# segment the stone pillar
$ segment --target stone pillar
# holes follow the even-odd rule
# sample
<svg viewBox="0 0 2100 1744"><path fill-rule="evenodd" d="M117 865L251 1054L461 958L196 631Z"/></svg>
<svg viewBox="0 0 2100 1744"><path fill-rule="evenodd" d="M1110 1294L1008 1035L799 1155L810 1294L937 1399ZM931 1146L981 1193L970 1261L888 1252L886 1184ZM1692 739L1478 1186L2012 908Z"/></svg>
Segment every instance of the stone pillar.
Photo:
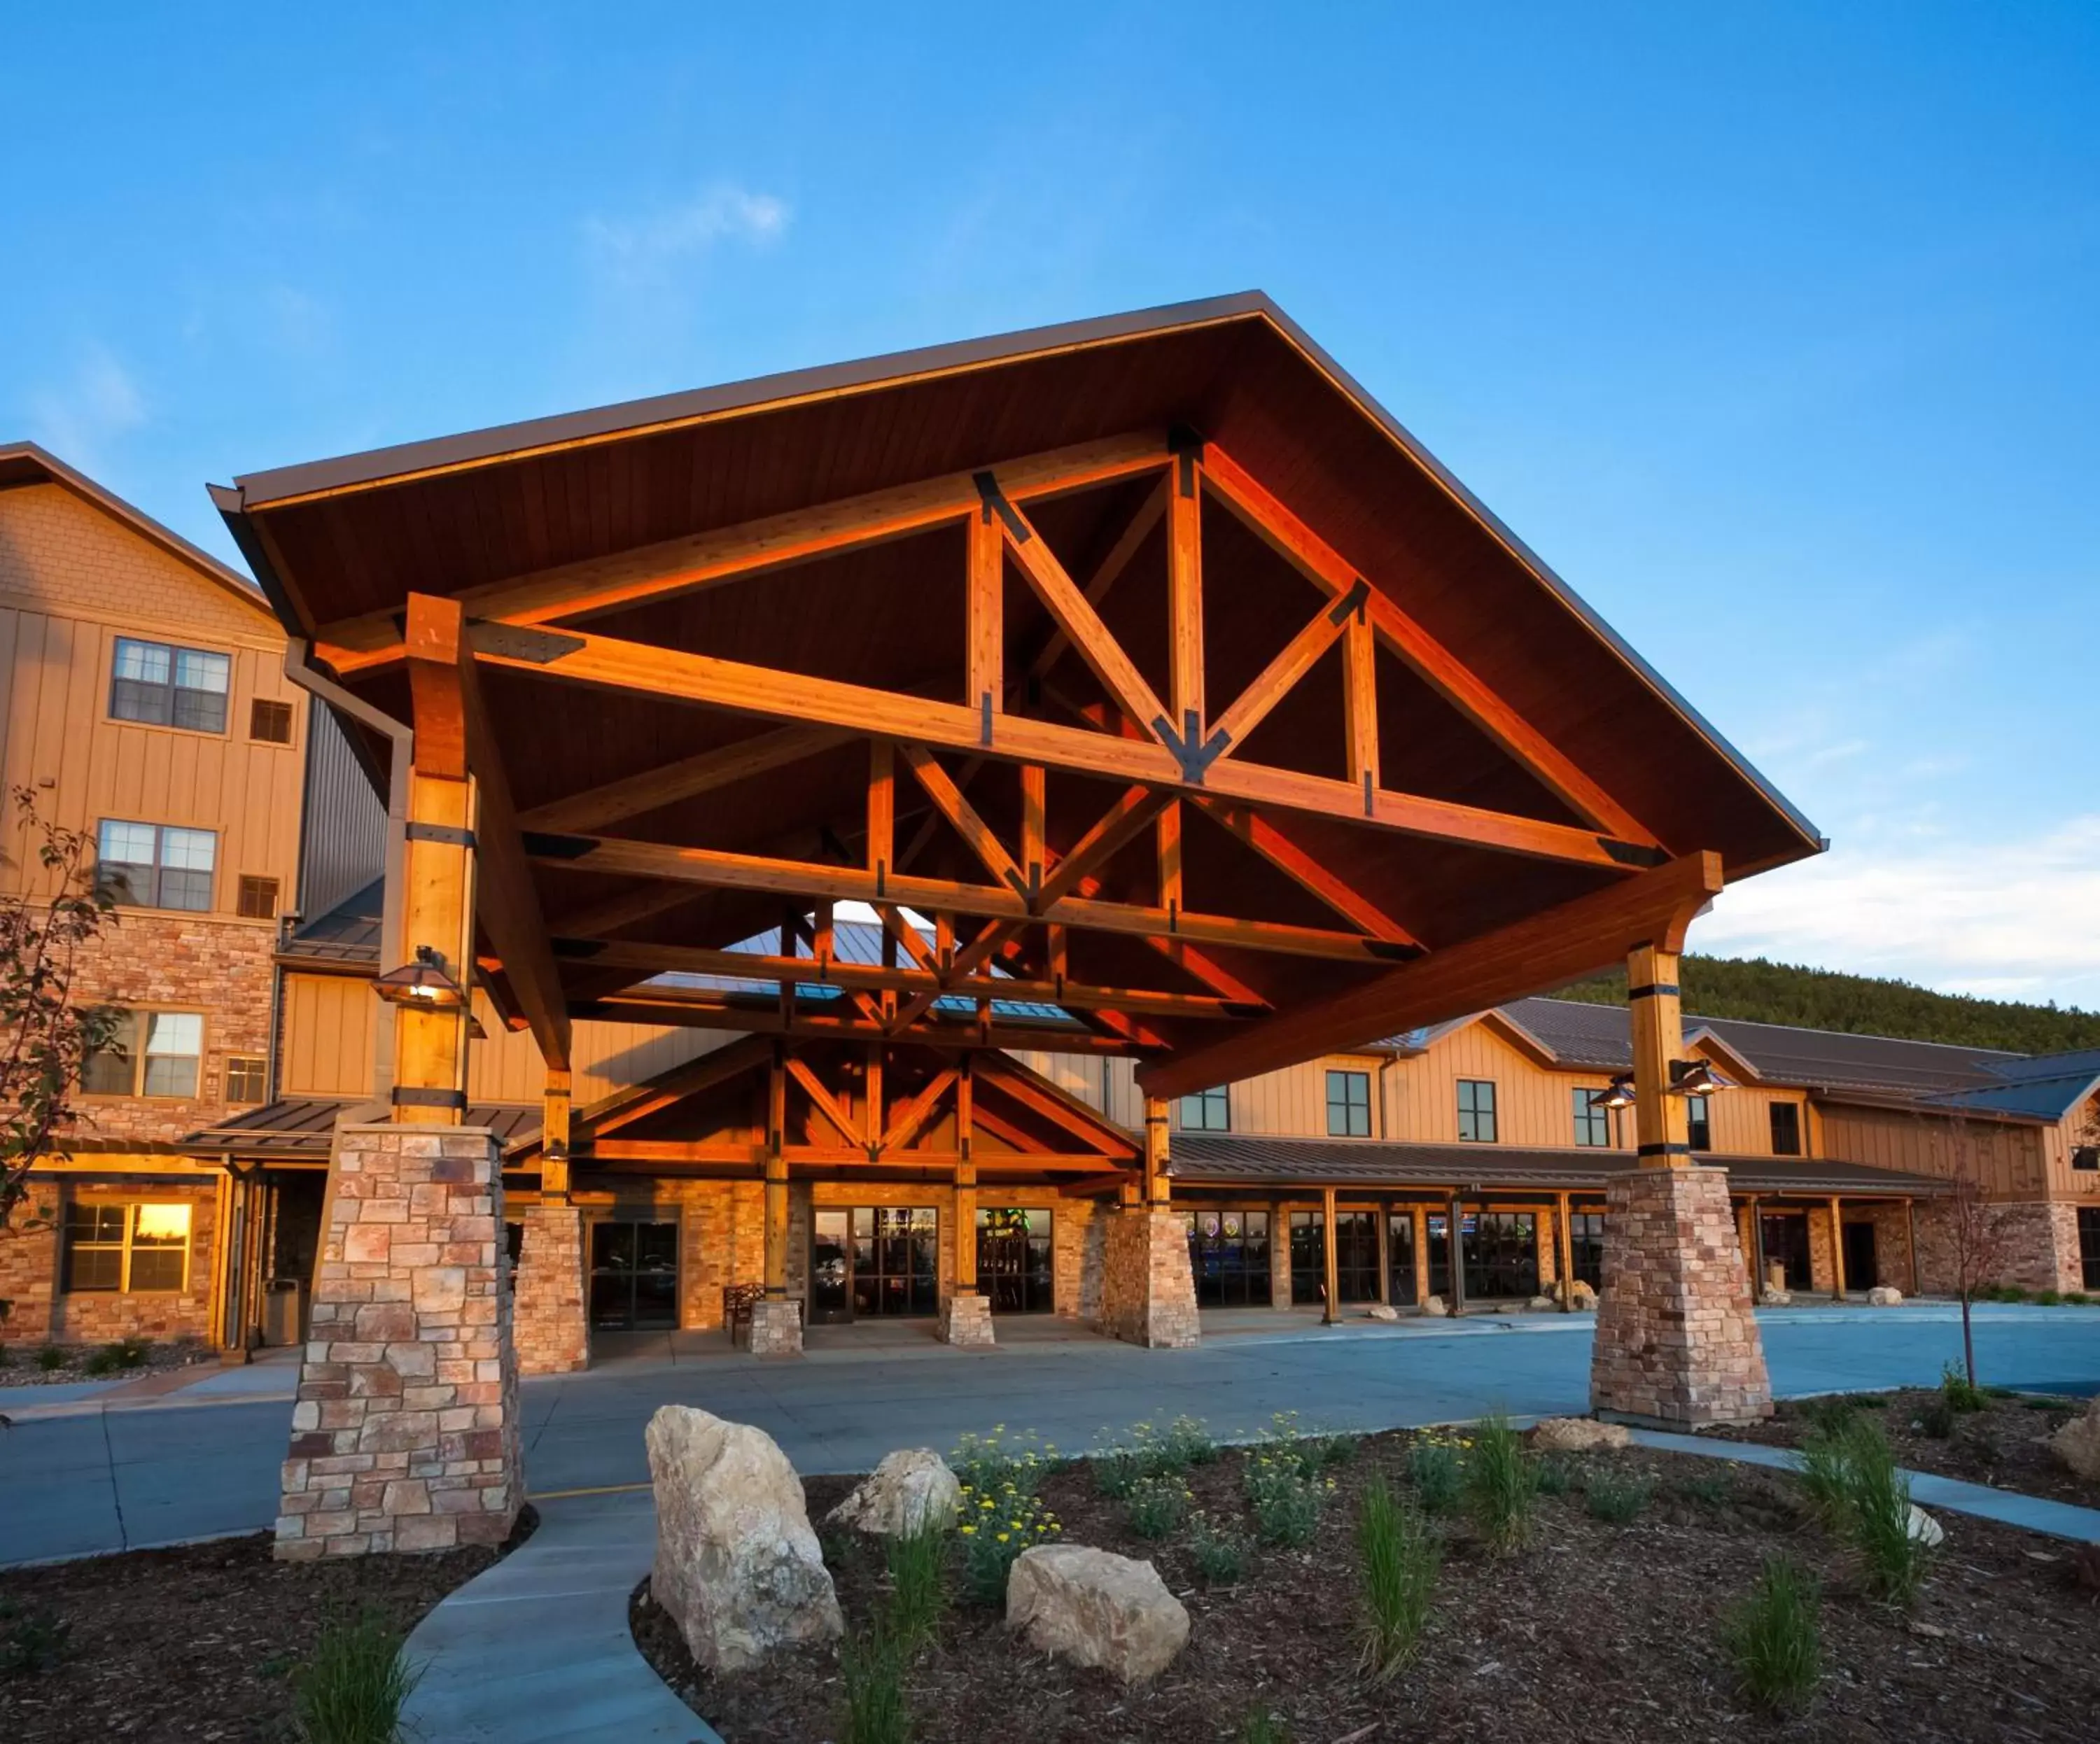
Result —
<svg viewBox="0 0 2100 1744"><path fill-rule="evenodd" d="M291 1561L500 1543L510 1535L524 1494L510 1286L501 1253L503 1215L499 1140L486 1129L386 1125L345 1127L337 1134L326 1229L276 1526L276 1556Z"/></svg>
<svg viewBox="0 0 2100 1744"><path fill-rule="evenodd" d="M991 1347L996 1343L988 1297L980 1293L957 1292L945 1297L940 1304L938 1336L942 1341L960 1346Z"/></svg>
<svg viewBox="0 0 2100 1744"><path fill-rule="evenodd" d="M1105 1210L1099 1219L1105 1224L1101 1327L1110 1336L1150 1348L1191 1348L1199 1342L1199 1325L1186 1232L1179 1217L1169 1210L1143 1206Z"/></svg>
<svg viewBox="0 0 2100 1744"><path fill-rule="evenodd" d="M1769 1382L1723 1169L1692 1166L1684 1097L1672 1088L1682 1047L1675 952L1643 945L1630 954L1628 968L1639 1166L1608 1182L1604 1279L1593 1348L1592 1405L1599 1416L1677 1429L1755 1420L1772 1412Z"/></svg>
<svg viewBox="0 0 2100 1744"><path fill-rule="evenodd" d="M798 1357L803 1354L803 1329L800 1303L790 1298L767 1297L752 1304L748 1346L752 1355L763 1359Z"/></svg>
<svg viewBox="0 0 2100 1744"><path fill-rule="evenodd" d="M523 1242L514 1284L514 1329L518 1372L523 1376L567 1373L588 1368L589 1359L582 1215L576 1205L564 1200L545 1202L522 1213Z"/></svg>

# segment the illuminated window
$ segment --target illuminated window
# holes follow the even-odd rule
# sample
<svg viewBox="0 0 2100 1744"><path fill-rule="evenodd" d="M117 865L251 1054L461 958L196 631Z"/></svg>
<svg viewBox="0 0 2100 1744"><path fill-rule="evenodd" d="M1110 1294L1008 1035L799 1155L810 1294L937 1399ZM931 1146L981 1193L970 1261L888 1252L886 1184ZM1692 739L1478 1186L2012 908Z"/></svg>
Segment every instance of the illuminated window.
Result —
<svg viewBox="0 0 2100 1744"><path fill-rule="evenodd" d="M230 1057L226 1063L225 1099L229 1103L261 1103L267 1096L267 1062L260 1058Z"/></svg>
<svg viewBox="0 0 2100 1744"><path fill-rule="evenodd" d="M65 1288L72 1293L180 1292L187 1284L191 1227L191 1207L185 1204L131 1205L77 1202L68 1208L65 1222Z"/></svg>

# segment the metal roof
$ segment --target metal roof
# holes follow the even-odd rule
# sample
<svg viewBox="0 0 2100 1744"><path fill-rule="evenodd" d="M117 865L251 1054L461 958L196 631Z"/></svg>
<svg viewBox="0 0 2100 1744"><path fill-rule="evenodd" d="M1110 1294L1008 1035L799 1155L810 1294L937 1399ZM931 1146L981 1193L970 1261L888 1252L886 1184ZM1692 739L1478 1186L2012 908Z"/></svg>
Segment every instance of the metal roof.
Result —
<svg viewBox="0 0 2100 1744"><path fill-rule="evenodd" d="M382 933L384 878L373 880L321 915L304 922L289 933L277 953L285 959L377 965Z"/></svg>
<svg viewBox="0 0 2100 1744"><path fill-rule="evenodd" d="M1184 1130L1172 1137L1171 1173L1175 1182L1196 1186L1229 1183L1454 1188L1471 1194L1501 1190L1601 1192L1609 1178L1637 1166L1630 1152L1615 1150L1528 1148L1498 1145L1390 1143L1370 1140L1282 1138ZM1830 1159L1716 1156L1704 1158L1705 1165L1725 1168L1737 1190L1763 1195L1894 1194L1930 1195L1946 1191L1944 1183L1928 1176Z"/></svg>
<svg viewBox="0 0 2100 1744"><path fill-rule="evenodd" d="M259 1160L309 1160L326 1163L331 1152L334 1131L343 1116L360 1108L373 1106L368 1101L314 1099L281 1099L190 1135L181 1146L188 1155L227 1155ZM462 1117L463 1125L493 1130L507 1149L537 1134L542 1114L537 1105L485 1104L468 1107Z"/></svg>

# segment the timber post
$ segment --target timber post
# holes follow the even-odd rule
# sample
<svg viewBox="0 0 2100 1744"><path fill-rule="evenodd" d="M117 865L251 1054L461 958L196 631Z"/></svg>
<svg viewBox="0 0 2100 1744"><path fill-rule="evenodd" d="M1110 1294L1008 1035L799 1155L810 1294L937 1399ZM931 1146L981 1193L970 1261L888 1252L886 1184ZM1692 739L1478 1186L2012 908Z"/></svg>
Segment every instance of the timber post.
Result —
<svg viewBox="0 0 2100 1744"><path fill-rule="evenodd" d="M1560 1305L1564 1312L1573 1311L1573 1285L1572 1196L1564 1191L1559 1194L1555 1213L1556 1222L1556 1255Z"/></svg>
<svg viewBox="0 0 2100 1744"><path fill-rule="evenodd" d="M1322 1188L1323 1266L1323 1324L1338 1324L1339 1319L1336 1189L1330 1186Z"/></svg>
<svg viewBox="0 0 2100 1744"><path fill-rule="evenodd" d="M952 1288L940 1297L938 1335L943 1342L965 1346L990 1346L996 1342L988 1297L982 1293L978 1271L977 1166L973 1154L974 1107L974 1062L966 1055L955 1076L957 1118L957 1160L954 1169Z"/></svg>
<svg viewBox="0 0 2100 1744"><path fill-rule="evenodd" d="M1833 1301L1841 1303L1845 1300L1847 1287L1845 1257L1843 1248L1841 1200L1838 1196L1832 1195L1828 1203L1832 1258Z"/></svg>

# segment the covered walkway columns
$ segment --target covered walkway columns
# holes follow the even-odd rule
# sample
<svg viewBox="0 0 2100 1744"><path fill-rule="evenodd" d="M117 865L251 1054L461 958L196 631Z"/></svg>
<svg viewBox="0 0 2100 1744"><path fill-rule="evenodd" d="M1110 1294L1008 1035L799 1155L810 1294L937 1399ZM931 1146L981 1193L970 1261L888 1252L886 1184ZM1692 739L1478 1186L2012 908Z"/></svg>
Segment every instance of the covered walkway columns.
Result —
<svg viewBox="0 0 2100 1744"><path fill-rule="evenodd" d="M1170 1203L1168 1102L1162 1097L1147 1095L1145 1106L1145 1142L1138 1203L1104 1210L1101 1325L1113 1337L1152 1348L1190 1348L1199 1342L1199 1326L1187 1234Z"/></svg>
<svg viewBox="0 0 2100 1744"><path fill-rule="evenodd" d="M1600 1416L1673 1428L1745 1421L1771 1414L1769 1382L1723 1170L1692 1165L1685 1097L1674 1088L1683 1050L1677 971L1684 925L1680 923L1664 942L1637 945L1628 956L1639 1165L1608 1184L1604 1274L1593 1355L1592 1406Z"/></svg>
<svg viewBox="0 0 2100 1744"><path fill-rule="evenodd" d="M990 1301L978 1288L977 1221L977 1170L973 1152L974 1127L974 1061L965 1055L955 1076L957 1158L955 1172L953 1287L940 1306L939 1336L945 1343L967 1346L990 1346L995 1343Z"/></svg>
<svg viewBox="0 0 2100 1744"><path fill-rule="evenodd" d="M540 1203L518 1215L523 1236L514 1278L514 1328L519 1373L525 1376L571 1372L588 1367L589 1354L582 1218L569 1196L571 1136L571 1074L567 1069L549 1067L543 1086Z"/></svg>

